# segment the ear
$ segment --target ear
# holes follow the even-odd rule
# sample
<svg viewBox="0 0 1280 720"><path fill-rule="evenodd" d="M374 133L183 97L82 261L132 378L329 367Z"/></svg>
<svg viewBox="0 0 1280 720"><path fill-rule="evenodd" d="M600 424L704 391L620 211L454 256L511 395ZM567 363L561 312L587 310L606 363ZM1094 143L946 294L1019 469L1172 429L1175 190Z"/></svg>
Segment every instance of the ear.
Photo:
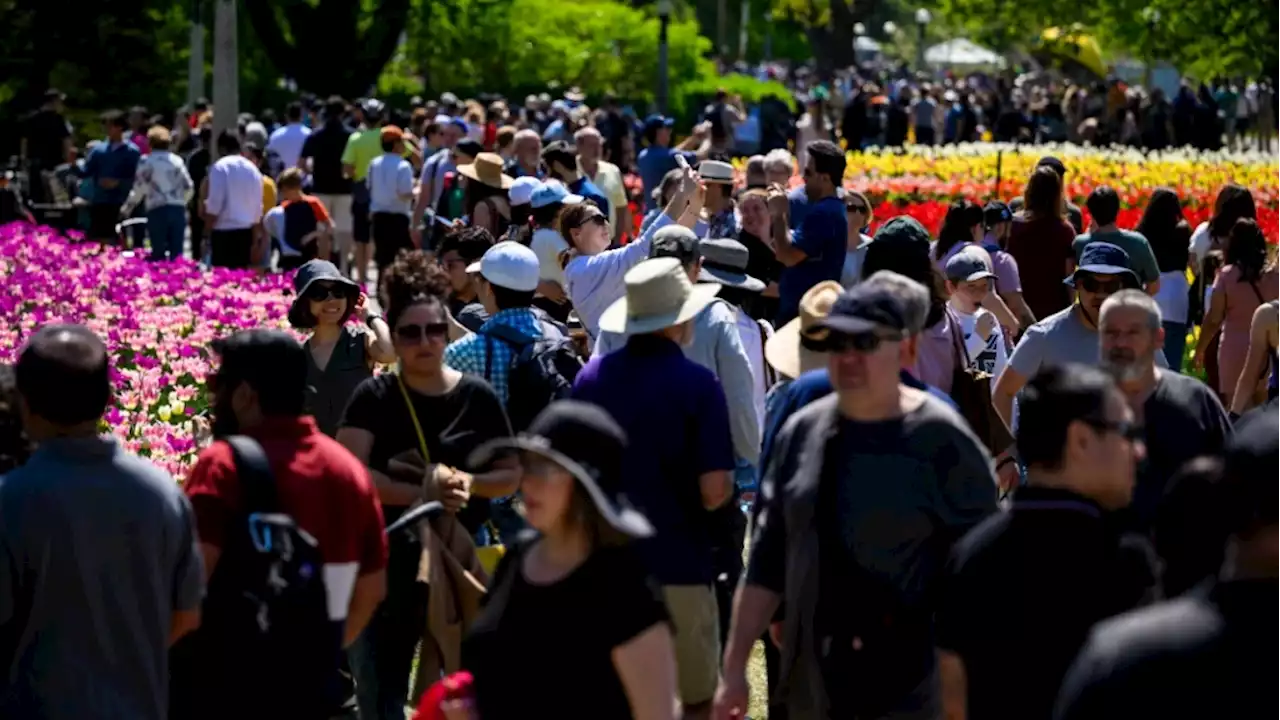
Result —
<svg viewBox="0 0 1280 720"><path fill-rule="evenodd" d="M1083 458L1088 456L1096 439L1093 431L1086 423L1079 421L1072 421L1067 427L1063 455L1063 464L1067 463L1072 456Z"/></svg>
<svg viewBox="0 0 1280 720"><path fill-rule="evenodd" d="M900 357L900 368L910 368L915 365L918 353L918 349L919 335L913 335L904 339L899 345Z"/></svg>
<svg viewBox="0 0 1280 720"><path fill-rule="evenodd" d="M239 410L253 406L258 403L258 393L246 382L239 382L231 396L231 405L233 409Z"/></svg>

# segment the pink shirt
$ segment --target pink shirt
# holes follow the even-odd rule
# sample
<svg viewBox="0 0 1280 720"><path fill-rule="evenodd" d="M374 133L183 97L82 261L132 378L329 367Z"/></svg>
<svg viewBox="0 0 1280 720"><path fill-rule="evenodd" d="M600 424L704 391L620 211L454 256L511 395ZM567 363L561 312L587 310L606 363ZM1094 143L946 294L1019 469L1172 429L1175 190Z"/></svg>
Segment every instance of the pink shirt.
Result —
<svg viewBox="0 0 1280 720"><path fill-rule="evenodd" d="M919 338L917 359L912 374L919 380L949 394L952 387L953 373L957 363L955 342L952 336L953 328L958 326L958 321L948 307L945 316L935 326L924 329Z"/></svg>

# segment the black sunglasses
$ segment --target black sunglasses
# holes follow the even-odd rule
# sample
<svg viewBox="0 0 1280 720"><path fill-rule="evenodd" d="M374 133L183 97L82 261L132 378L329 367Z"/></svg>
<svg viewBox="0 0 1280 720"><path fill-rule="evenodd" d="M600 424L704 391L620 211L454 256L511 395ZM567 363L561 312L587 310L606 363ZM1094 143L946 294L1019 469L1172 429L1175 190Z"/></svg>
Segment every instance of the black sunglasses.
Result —
<svg viewBox="0 0 1280 720"><path fill-rule="evenodd" d="M1096 276L1086 272L1077 276L1077 280L1083 290L1092 293L1106 293L1113 294L1125 288L1127 286L1121 278L1115 278L1108 280L1100 280Z"/></svg>
<svg viewBox="0 0 1280 720"><path fill-rule="evenodd" d="M308 300L318 302L325 301L331 298L340 299L349 299L355 295L356 289L341 283L316 282L311 284L307 289L303 296Z"/></svg>
<svg viewBox="0 0 1280 720"><path fill-rule="evenodd" d="M1144 439L1144 427L1136 423L1123 421L1114 422L1093 418L1087 418L1082 421L1097 431L1104 433L1113 433L1132 443Z"/></svg>
<svg viewBox="0 0 1280 720"><path fill-rule="evenodd" d="M847 207L847 212L855 212L859 213L866 214L868 210L867 206L860 204L848 204Z"/></svg>
<svg viewBox="0 0 1280 720"><path fill-rule="evenodd" d="M871 353L876 351L882 342L902 341L903 335L899 334L881 334L874 331L867 331L856 333L831 332L824 339L816 340L807 339L803 344L810 349L821 352L842 353L852 350L862 353Z"/></svg>
<svg viewBox="0 0 1280 720"><path fill-rule="evenodd" d="M420 325L412 324L399 326L394 330L398 341L406 343L419 343L425 338L435 338L447 336L449 327L447 322L429 323Z"/></svg>

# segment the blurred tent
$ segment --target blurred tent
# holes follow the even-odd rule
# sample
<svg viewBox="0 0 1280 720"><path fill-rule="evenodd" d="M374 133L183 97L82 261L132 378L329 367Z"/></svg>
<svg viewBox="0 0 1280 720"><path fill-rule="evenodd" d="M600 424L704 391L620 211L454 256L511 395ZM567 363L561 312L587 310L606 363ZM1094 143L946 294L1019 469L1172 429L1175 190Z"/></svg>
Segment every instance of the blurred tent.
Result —
<svg viewBox="0 0 1280 720"><path fill-rule="evenodd" d="M1108 73L1107 67L1102 58L1102 52L1095 38L1076 25L1069 28L1049 28L1043 31L1032 55L1043 64L1060 66L1066 74L1075 76L1085 74L1098 78L1105 78Z"/></svg>
<svg viewBox="0 0 1280 720"><path fill-rule="evenodd" d="M1004 67L1005 61L1002 56L965 38L955 38L929 48L924 52L924 60L931 65L958 67Z"/></svg>

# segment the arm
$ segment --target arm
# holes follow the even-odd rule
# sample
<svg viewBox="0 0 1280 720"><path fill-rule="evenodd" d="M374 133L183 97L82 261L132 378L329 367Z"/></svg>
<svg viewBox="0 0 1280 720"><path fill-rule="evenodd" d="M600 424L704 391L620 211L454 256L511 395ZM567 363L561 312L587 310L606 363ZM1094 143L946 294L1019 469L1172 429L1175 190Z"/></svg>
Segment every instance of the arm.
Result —
<svg viewBox="0 0 1280 720"><path fill-rule="evenodd" d="M752 389L756 382L752 371L749 357L736 324L736 311L724 303L716 302L706 311L712 314L717 337L715 344L715 373L726 392L729 420L734 451L736 456L753 464L758 461L761 442L761 430L754 403Z"/></svg>
<svg viewBox="0 0 1280 720"><path fill-rule="evenodd" d="M208 575L203 571L201 545L197 540L196 519L191 503L185 496L180 496L180 510L174 519L179 525L176 534L179 538L176 550L173 607L170 618L169 646L171 646L184 636L198 628L201 620L201 605Z"/></svg>
<svg viewBox="0 0 1280 720"><path fill-rule="evenodd" d="M1257 379L1261 377L1267 358L1267 353L1270 348L1269 329L1276 321L1275 312L1270 304L1263 304L1256 309L1251 320L1249 345L1246 360L1231 397L1230 411L1236 415L1243 414L1252 403L1254 392L1257 386Z"/></svg>
<svg viewBox="0 0 1280 720"><path fill-rule="evenodd" d="M371 619L378 606L386 596L386 570L381 569L357 578L351 596L344 628L343 643L344 648L350 647L355 641Z"/></svg>
<svg viewBox="0 0 1280 720"><path fill-rule="evenodd" d="M943 715L944 720L965 720L967 709L967 680L963 660L958 654L942 649L937 651Z"/></svg>
<svg viewBox="0 0 1280 720"><path fill-rule="evenodd" d="M402 199L413 200L413 192L414 180L412 166L406 163L399 166L397 173L397 194Z"/></svg>
<svg viewBox="0 0 1280 720"><path fill-rule="evenodd" d="M1018 318L1000 295L994 292L989 292L983 302L983 307L990 311L996 318L1002 326L1008 328L1012 331L1010 334L1015 336L1020 327L1020 322Z"/></svg>
<svg viewBox="0 0 1280 720"><path fill-rule="evenodd" d="M213 166L209 170L206 180L208 187L208 194L204 204L206 212L213 220L224 211L227 199L226 194L226 181L224 169Z"/></svg>
<svg viewBox="0 0 1280 720"><path fill-rule="evenodd" d="M366 348L370 357L374 362L385 365L393 365L397 359L390 335L390 329L385 320L376 317L369 325L366 334Z"/></svg>
<svg viewBox="0 0 1280 720"><path fill-rule="evenodd" d="M1220 288L1221 278L1221 272L1211 294L1210 307L1204 318L1198 339L1193 360L1193 367L1203 367L1208 348L1214 338L1220 330L1225 318L1226 310L1226 301L1225 292Z"/></svg>
<svg viewBox="0 0 1280 720"><path fill-rule="evenodd" d="M776 259L787 267L792 267L804 261L807 257L804 251L800 249L794 244L788 225L788 218L785 212L775 213L772 218L771 229L771 235L773 239L773 248Z"/></svg>
<svg viewBox="0 0 1280 720"><path fill-rule="evenodd" d="M386 506L395 506L402 507L409 506L423 498L423 488L404 483L396 482L382 472L369 468L370 475L373 481L379 500ZM374 439L373 434L366 429L344 426L339 429L335 439L346 448L363 464L367 467Z"/></svg>
<svg viewBox="0 0 1280 720"><path fill-rule="evenodd" d="M633 717L637 720L676 720L677 693L674 643L671 632L667 625L658 622L628 642L613 649L611 658L629 702Z"/></svg>
<svg viewBox="0 0 1280 720"><path fill-rule="evenodd" d="M1012 434L1013 428L1013 406L1016 395L1025 385L1028 379L1027 377L1014 368L1012 357L999 377L993 392L992 402L994 408L1006 427ZM1014 357L1018 354L1020 348L1015 348Z"/></svg>
<svg viewBox="0 0 1280 720"><path fill-rule="evenodd" d="M466 479L464 482L469 491L477 496L487 498L500 498L508 496L516 492L519 488L521 477L521 468L517 458L511 457L496 459L493 463L495 469L477 474L463 474Z"/></svg>
<svg viewBox="0 0 1280 720"><path fill-rule="evenodd" d="M152 170L149 162L144 160L140 165L136 174L135 182L125 202L121 207L120 213L121 217L129 216L138 203L144 199L151 183Z"/></svg>
<svg viewBox="0 0 1280 720"><path fill-rule="evenodd" d="M721 507L733 497L733 482L731 474L723 469L704 473L699 478L699 489L704 508L708 510L714 510Z"/></svg>
<svg viewBox="0 0 1280 720"><path fill-rule="evenodd" d="M1026 302L1021 291L1016 292L1009 292L999 293L1000 297L1005 303L1014 313L1019 323L1018 327L1022 329L1028 328L1036 322L1036 318Z"/></svg>
<svg viewBox="0 0 1280 720"><path fill-rule="evenodd" d="M765 631L781 604L781 594L748 581L740 585L734 595L730 626L725 648L720 681L715 694L712 718L716 720L728 720L735 717L746 717L749 691L746 675L746 668L754 643Z"/></svg>
<svg viewBox="0 0 1280 720"><path fill-rule="evenodd" d="M343 172L344 177L354 179L355 174L354 157L354 142L357 138L360 132L356 132L349 135L340 160L342 164Z"/></svg>

